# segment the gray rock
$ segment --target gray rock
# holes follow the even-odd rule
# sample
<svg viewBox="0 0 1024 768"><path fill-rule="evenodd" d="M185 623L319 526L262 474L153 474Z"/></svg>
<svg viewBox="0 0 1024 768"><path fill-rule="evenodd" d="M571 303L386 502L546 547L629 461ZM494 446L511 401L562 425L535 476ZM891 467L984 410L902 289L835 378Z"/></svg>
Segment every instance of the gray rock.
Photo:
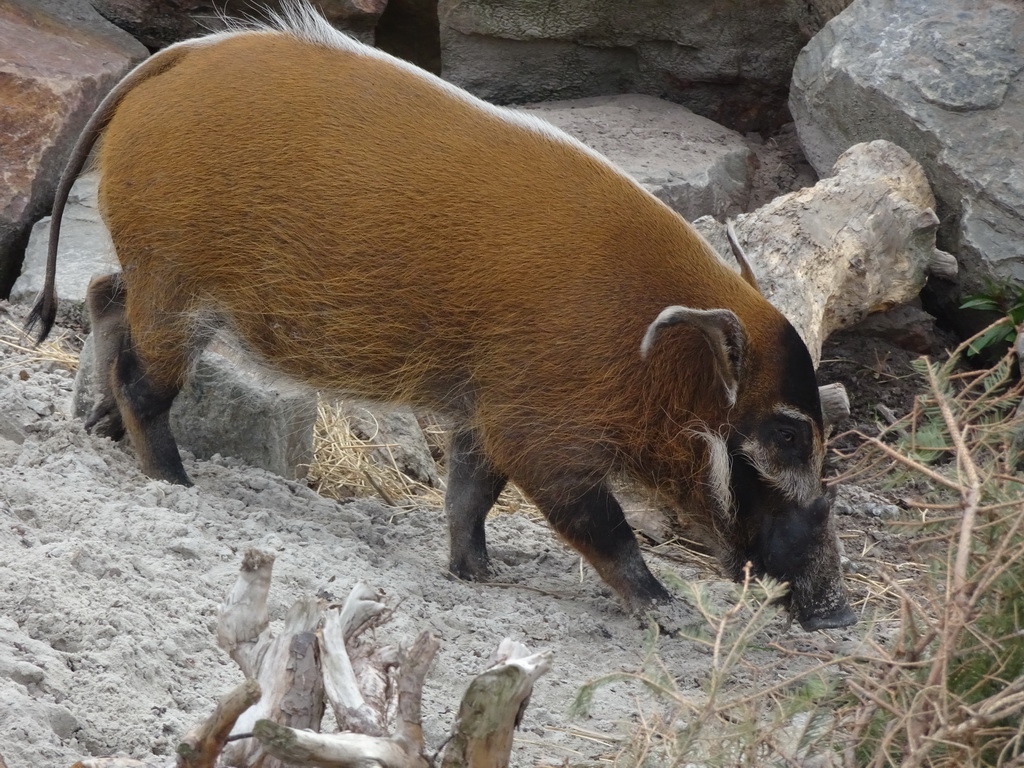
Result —
<svg viewBox="0 0 1024 768"><path fill-rule="evenodd" d="M113 23L130 33L152 49L157 49L179 40L197 36L224 28L224 18L261 18L265 10L280 10L280 0L90 0L100 14ZM317 0L316 6L332 24L372 43L374 25L387 4L385 0Z"/></svg>
<svg viewBox="0 0 1024 768"><path fill-rule="evenodd" d="M436 465L416 416L411 410L403 408L392 409L349 402L343 404L343 409L351 431L359 438L380 446L371 450L370 455L375 462L386 467L395 467L408 476L422 483L435 488L440 486Z"/></svg>
<svg viewBox="0 0 1024 768"><path fill-rule="evenodd" d="M85 340L80 353L79 364L74 381L70 406L72 416L79 419L86 419L92 411L97 398L96 379L96 367L93 337L91 333Z"/></svg>
<svg viewBox="0 0 1024 768"><path fill-rule="evenodd" d="M850 484L839 485L833 506L833 511L838 514L868 517L877 517L889 520L897 520L901 515L899 507L890 503L883 497L865 488Z"/></svg>
<svg viewBox="0 0 1024 768"><path fill-rule="evenodd" d="M733 0L637 0L627 3L610 0L537 1L496 3L491 0L442 0L438 1L443 77L486 99L500 103L521 103L632 92L665 97L736 130L770 129L787 121L783 102L793 63L805 40L806 4L795 0L767 3L738 3Z"/></svg>
<svg viewBox="0 0 1024 768"><path fill-rule="evenodd" d="M317 415L315 393L281 380L270 380L211 349L203 354L192 376L172 407L171 426L183 445L199 458L207 458L217 453L241 458L253 465L289 478L303 478L312 459L313 430Z"/></svg>
<svg viewBox="0 0 1024 768"><path fill-rule="evenodd" d="M188 384L182 389L171 410L171 427L180 446L192 452L197 458L205 459L217 454L239 458L253 465L292 479L303 478L312 459L313 431L317 415L316 394L280 379L272 380L235 359L230 359L220 352L231 352L220 345L217 350L209 349L200 356ZM72 412L76 417L85 418L91 413L94 401L95 379L92 336L84 345L72 397Z"/></svg>
<svg viewBox="0 0 1024 768"><path fill-rule="evenodd" d="M859 0L829 22L800 55L794 71L790 105L806 155L819 172L827 170L848 145L883 137L907 149L926 171L939 203L939 246L959 256L966 289L978 290L988 278L1024 281L1024 76L1024 4L1003 0Z"/></svg>
<svg viewBox="0 0 1024 768"><path fill-rule="evenodd" d="M720 218L745 210L750 193L754 154L738 134L671 102L649 96L633 94L541 103L522 108L555 125L607 157L667 204L688 219L710 214Z"/></svg>
<svg viewBox="0 0 1024 768"><path fill-rule="evenodd" d="M65 161L86 120L107 91L136 63L148 55L145 48L97 15L87 0L10 0L0 5L0 78L4 83L3 109L0 113L0 176L5 181L0 187L0 292L6 292L15 278L30 225L46 211Z"/></svg>
<svg viewBox="0 0 1024 768"><path fill-rule="evenodd" d="M56 287L59 300L59 321L80 323L88 284L93 277L118 271L119 267L110 237L97 209L97 173L82 175L72 188L62 220ZM11 302L31 303L43 286L49 237L50 216L34 224L20 275L12 289L10 297Z"/></svg>

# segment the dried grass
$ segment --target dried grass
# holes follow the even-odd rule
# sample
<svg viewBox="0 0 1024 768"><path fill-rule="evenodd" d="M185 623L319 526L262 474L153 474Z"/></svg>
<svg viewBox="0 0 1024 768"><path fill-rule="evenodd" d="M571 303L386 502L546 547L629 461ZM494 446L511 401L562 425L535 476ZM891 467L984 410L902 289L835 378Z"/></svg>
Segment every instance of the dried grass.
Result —
<svg viewBox="0 0 1024 768"><path fill-rule="evenodd" d="M81 344L68 330L61 330L36 347L31 336L24 331L21 326L7 318L0 328L0 344L18 353L13 359L1 366L0 371L22 366L27 362L51 362L73 371L77 370L79 362L79 351Z"/></svg>
<svg viewBox="0 0 1024 768"><path fill-rule="evenodd" d="M585 714L602 688L612 683L630 683L638 688L638 721L626 738L620 738L608 761L614 766L726 766L801 765L816 752L816 739L808 738L833 720L832 713L816 703L835 687L827 671L835 660L821 661L808 655L802 671L778 682L771 671L747 658L749 652L779 611L774 603L787 589L774 582L748 579L736 587L735 604L723 609L716 606L705 587L697 581L675 584L702 619L666 642L685 640L703 648L708 660L708 670L698 690L685 687L655 653L659 637L655 626L648 633L642 663L637 670L616 672L583 685L574 704L575 714ZM776 646L777 651L794 656L802 655ZM761 685L751 691L751 678Z"/></svg>
<svg viewBox="0 0 1024 768"><path fill-rule="evenodd" d="M321 494L332 498L343 499L377 496L391 507L430 506L440 508L443 504L444 484L436 488L414 479L403 472L393 454L394 445L360 438L354 433L340 404L321 398L318 404L318 417L314 435L314 459L308 474L310 485ZM501 495L491 514L522 514L532 519L542 519L541 513L518 489L510 485ZM432 420L423 431L433 456L443 456L447 445L447 433L440 423ZM443 477L444 464L443 459L439 463L439 472ZM377 459L382 453L388 457L384 462Z"/></svg>
<svg viewBox="0 0 1024 768"><path fill-rule="evenodd" d="M443 500L442 491L409 477L399 467L392 452L393 445L360 439L352 432L342 407L321 397L318 403L318 417L314 433L314 461L309 469L308 480L315 490L325 496L338 499L380 496L391 507L407 507L413 504L439 506ZM377 461L373 456L380 448L390 458L390 462Z"/></svg>
<svg viewBox="0 0 1024 768"><path fill-rule="evenodd" d="M632 681L648 694L635 727L622 737L611 763L624 766L842 766L846 768L1024 768L1024 477L1021 473L1021 449L1024 438L1024 386L1016 375L1012 352L989 371L962 372L958 364L970 340L941 363L923 359L917 366L926 386L912 412L874 436L859 434L860 448L848 457L844 481L868 479L900 488L901 503L912 518L893 524L912 533L918 549L914 562L892 563L871 553L873 546L865 537L851 587L865 596L857 604L865 618L857 629L863 637L847 655L797 651L766 639L763 620L772 585L746 585L731 608L715 610L702 601L698 585L690 587L703 619L703 634L692 630L687 637L711 648L711 664L700 691L684 691L656 656L653 638L641 669L604 677L581 688L581 710L600 687L612 681ZM757 647L777 650L778 662L753 690L728 684L731 673L744 668L746 655Z"/></svg>
<svg viewBox="0 0 1024 768"><path fill-rule="evenodd" d="M914 586L898 584L884 569L881 573L899 599L900 628L893 647L875 646L852 664L848 685L853 698L849 738L842 757L846 766L1024 766L1024 555L1024 477L1020 473L1020 437L1024 428L1020 414L1024 383L1014 376L1015 361L1012 350L990 370L961 372L956 365L970 343L969 339L941 364L924 358L917 366L927 385L910 414L876 436L859 435L863 445L852 457L847 479L893 482L924 489L904 499L917 518L922 549L929 550L928 566Z"/></svg>

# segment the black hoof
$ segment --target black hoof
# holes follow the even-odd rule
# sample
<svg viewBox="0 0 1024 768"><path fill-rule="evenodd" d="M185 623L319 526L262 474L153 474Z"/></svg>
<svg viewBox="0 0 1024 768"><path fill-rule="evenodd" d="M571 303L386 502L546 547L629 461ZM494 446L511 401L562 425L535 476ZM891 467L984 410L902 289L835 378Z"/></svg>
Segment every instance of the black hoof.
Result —
<svg viewBox="0 0 1024 768"><path fill-rule="evenodd" d="M84 428L87 433L109 438L115 441L120 441L124 436L126 431L116 404L112 403L101 403L95 407L89 417L84 424Z"/></svg>
<svg viewBox="0 0 1024 768"><path fill-rule="evenodd" d="M488 561L486 559L481 561L477 560L472 562L462 561L451 561L449 565L449 572L455 577L460 580L468 582L485 582L491 580L492 572Z"/></svg>
<svg viewBox="0 0 1024 768"><path fill-rule="evenodd" d="M841 609L827 615L821 616L812 616L805 618L800 618L799 622L802 628L806 631L812 631L847 627L856 623L857 619L856 615L849 605L844 605Z"/></svg>

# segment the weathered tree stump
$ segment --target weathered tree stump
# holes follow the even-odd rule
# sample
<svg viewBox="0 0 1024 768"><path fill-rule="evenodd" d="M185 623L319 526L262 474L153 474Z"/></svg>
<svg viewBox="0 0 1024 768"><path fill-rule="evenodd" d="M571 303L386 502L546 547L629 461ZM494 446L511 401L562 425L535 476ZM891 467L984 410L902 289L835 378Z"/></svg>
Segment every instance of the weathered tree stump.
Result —
<svg viewBox="0 0 1024 768"><path fill-rule="evenodd" d="M848 417L851 412L849 397L843 385L838 383L833 383L818 387L823 415L826 425L833 425Z"/></svg>
<svg viewBox="0 0 1024 768"><path fill-rule="evenodd" d="M371 587L358 582L342 605L311 597L298 599L287 612L282 633L274 637L270 630L267 606L274 556L252 549L245 554L238 579L220 611L216 639L241 669L246 680L223 698L208 719L187 734L173 759L158 758L142 761L120 758L97 758L80 761L71 768L275 768L287 766L316 766L322 768L429 768L421 717L423 682L440 644L436 638L424 631L409 648L379 647L360 638L366 629L385 623L393 614ZM498 647L491 667L473 680L464 696L452 737L446 742L442 765L451 768L501 768L509 763L514 729L519 723L536 679L550 668L551 652L532 654L522 645L506 638ZM319 733L327 701L331 706L340 732Z"/></svg>
<svg viewBox="0 0 1024 768"><path fill-rule="evenodd" d="M947 277L957 274L956 258L936 248L935 235L939 222L934 210L935 200L921 166L904 150L885 140L851 146L836 162L832 175L812 186L777 198L755 211L735 217L735 228L763 294L791 321L807 345L815 364L819 359L822 342L835 330L849 327L873 313L907 303L921 293L927 273ZM693 223L723 257L730 253L726 227L705 216Z"/></svg>
<svg viewBox="0 0 1024 768"><path fill-rule="evenodd" d="M442 768L499 768L507 766L511 752L513 731L520 723L536 679L549 669L550 653L531 654L522 644L506 639L499 645L494 666L474 679L462 700L455 732L445 751Z"/></svg>

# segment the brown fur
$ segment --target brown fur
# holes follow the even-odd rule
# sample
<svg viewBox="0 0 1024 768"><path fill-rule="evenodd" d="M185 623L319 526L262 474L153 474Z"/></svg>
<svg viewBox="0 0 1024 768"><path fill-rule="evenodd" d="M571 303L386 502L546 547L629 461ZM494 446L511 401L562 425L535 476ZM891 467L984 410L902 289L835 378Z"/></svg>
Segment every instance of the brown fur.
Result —
<svg viewBox="0 0 1024 768"><path fill-rule="evenodd" d="M638 361L638 345L649 322L668 304L732 308L746 325L754 351L771 345L782 317L721 262L681 218L613 169L567 145L493 116L403 70L277 35L253 33L189 52L171 73L137 86L120 105L102 143L100 203L124 267L129 319L139 351L157 382L181 384L187 367L179 354L195 331L190 322L206 296L255 352L275 367L317 388L465 413L488 435L487 454L505 471L517 476L524 454L550 453L549 460L604 470L614 455L648 469L674 431L698 415L713 427L728 420L716 388L700 370L681 376L678 363L707 357L700 333L673 328L649 365ZM232 84L253 77L265 83L256 94ZM746 383L747 399L757 398L757 381ZM677 477L680 456L672 456L669 478ZM753 364L771 379L781 372Z"/></svg>
<svg viewBox="0 0 1024 768"><path fill-rule="evenodd" d="M624 570L596 543L592 517L566 518L575 494L589 508L619 508L596 488L609 474L623 472L671 497L696 519L716 514L703 477L709 432L727 437L738 423L756 423L776 407L781 371L776 349L787 322L757 291L723 263L685 221L607 162L554 131L534 128L416 71L361 48L317 44L286 32L261 30L179 45L152 58L108 99L108 115L93 121L102 134L100 204L124 271L127 368L138 366L162 404L172 399L213 325L226 324L264 363L318 389L436 409L471 431L465 444L486 457L481 498L509 477L542 504L553 523L628 601L636 556ZM708 337L687 324L664 329L647 360L638 351L648 325L669 305L734 311L747 335L738 402L729 409ZM701 522L716 539L736 521L721 512ZM125 413L125 424L136 443L145 442L146 424ZM119 393L115 371L114 393L123 413L138 395ZM813 473L820 472L820 417L818 425ZM736 542L712 542L724 554Z"/></svg>

